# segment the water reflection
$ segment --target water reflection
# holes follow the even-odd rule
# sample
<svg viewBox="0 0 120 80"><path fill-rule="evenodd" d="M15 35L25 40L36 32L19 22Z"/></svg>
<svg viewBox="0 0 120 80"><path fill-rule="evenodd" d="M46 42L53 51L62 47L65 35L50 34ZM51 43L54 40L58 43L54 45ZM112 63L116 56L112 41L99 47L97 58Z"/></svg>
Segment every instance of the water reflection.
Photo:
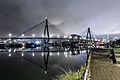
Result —
<svg viewBox="0 0 120 80"><path fill-rule="evenodd" d="M9 53L9 57L11 57L11 53Z"/></svg>
<svg viewBox="0 0 120 80"><path fill-rule="evenodd" d="M35 55L34 51L32 54L33 58Z"/></svg>
<svg viewBox="0 0 120 80"><path fill-rule="evenodd" d="M21 56L24 56L24 53L22 52Z"/></svg>
<svg viewBox="0 0 120 80"><path fill-rule="evenodd" d="M0 59L1 62L2 62L6 61L10 61L6 63L8 64L3 64L1 63L0 65L0 66L3 65L1 66L6 66L6 68L5 68L1 67L2 71L5 71L5 73L3 75L4 77L7 73L8 74L13 78L12 79L18 80L21 76L22 80L25 80L25 77L24 75L28 76L28 74L35 77L33 78L35 79L33 79L29 76L30 77L26 77L30 79L28 80L50 80L58 75L65 73L67 71L71 70L75 70L79 69L82 64L86 63L87 56L86 54L86 50L74 50L76 49L63 51L57 52L59 51L54 52L56 51L51 52L50 48L46 47L42 49L44 50L42 51L36 51L32 50L30 51L26 50L20 51L16 49L16 51L13 50L15 49L9 49L7 54L10 58L9 60L8 58L4 56L6 52L1 52ZM9 70L8 65L11 67L15 66L14 67L14 69ZM19 78L15 78L15 76L12 76L12 75L15 75ZM21 66L23 70L21 70L20 66ZM6 69L8 70L8 73L6 71ZM14 73L19 73L17 74ZM45 53L44 51L45 49ZM29 79L26 79L27 80Z"/></svg>
<svg viewBox="0 0 120 80"><path fill-rule="evenodd" d="M44 52L44 59L45 71L45 75L47 73L48 67L49 54L50 52L48 46L47 48L45 47L47 50L48 51L46 55Z"/></svg>

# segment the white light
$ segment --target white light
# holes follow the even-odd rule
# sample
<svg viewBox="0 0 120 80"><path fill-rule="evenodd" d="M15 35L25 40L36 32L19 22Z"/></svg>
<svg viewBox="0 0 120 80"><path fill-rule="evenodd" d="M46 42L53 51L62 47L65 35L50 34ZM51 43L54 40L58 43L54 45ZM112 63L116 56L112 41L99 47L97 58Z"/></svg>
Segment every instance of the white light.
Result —
<svg viewBox="0 0 120 80"><path fill-rule="evenodd" d="M64 56L66 53L67 52L64 52Z"/></svg>
<svg viewBox="0 0 120 80"><path fill-rule="evenodd" d="M66 38L66 36L63 37Z"/></svg>
<svg viewBox="0 0 120 80"><path fill-rule="evenodd" d="M22 49L25 48L25 43L22 43Z"/></svg>
<svg viewBox="0 0 120 80"><path fill-rule="evenodd" d="M74 38L77 39L77 37Z"/></svg>
<svg viewBox="0 0 120 80"><path fill-rule="evenodd" d="M47 74L47 71L45 71L45 74Z"/></svg>
<svg viewBox="0 0 120 80"><path fill-rule="evenodd" d="M45 17L45 19L48 19L48 17Z"/></svg>
<svg viewBox="0 0 120 80"><path fill-rule="evenodd" d="M10 38L12 35L11 33L8 34Z"/></svg>
<svg viewBox="0 0 120 80"><path fill-rule="evenodd" d="M14 42L17 42L15 39Z"/></svg>
<svg viewBox="0 0 120 80"><path fill-rule="evenodd" d="M43 37L44 37L43 33L42 36Z"/></svg>
<svg viewBox="0 0 120 80"><path fill-rule="evenodd" d="M67 51L67 48L65 48L65 51Z"/></svg>
<svg viewBox="0 0 120 80"><path fill-rule="evenodd" d="M52 36L53 35L50 35L50 39Z"/></svg>
<svg viewBox="0 0 120 80"><path fill-rule="evenodd" d="M24 53L22 53L22 56L24 56Z"/></svg>
<svg viewBox="0 0 120 80"><path fill-rule="evenodd" d="M54 54L50 53L50 57L51 56Z"/></svg>
<svg viewBox="0 0 120 80"><path fill-rule="evenodd" d="M86 50L85 50L83 51L82 52L82 53L86 53Z"/></svg>
<svg viewBox="0 0 120 80"><path fill-rule="evenodd" d="M59 52L57 54L59 57Z"/></svg>
<svg viewBox="0 0 120 80"><path fill-rule="evenodd" d="M8 52L11 52L13 50L9 49Z"/></svg>
<svg viewBox="0 0 120 80"><path fill-rule="evenodd" d="M58 39L60 36L61 35L57 35Z"/></svg>
<svg viewBox="0 0 120 80"><path fill-rule="evenodd" d="M35 34L32 34L32 37L35 37Z"/></svg>
<svg viewBox="0 0 120 80"><path fill-rule="evenodd" d="M7 41L4 41L5 44Z"/></svg>
<svg viewBox="0 0 120 80"><path fill-rule="evenodd" d="M16 51L16 49L14 49L14 54Z"/></svg>
<svg viewBox="0 0 120 80"><path fill-rule="evenodd" d="M69 36L69 38L72 38L72 36Z"/></svg>
<svg viewBox="0 0 120 80"><path fill-rule="evenodd" d="M95 39L95 41L98 41L98 39Z"/></svg>
<svg viewBox="0 0 120 80"><path fill-rule="evenodd" d="M32 55L34 58L35 55L33 51Z"/></svg>
<svg viewBox="0 0 120 80"><path fill-rule="evenodd" d="M115 38L118 39L117 35Z"/></svg>
<svg viewBox="0 0 120 80"><path fill-rule="evenodd" d="M67 52L64 52L64 55L67 59L68 55Z"/></svg>
<svg viewBox="0 0 120 80"><path fill-rule="evenodd" d="M79 52L82 53L82 51Z"/></svg>
<svg viewBox="0 0 120 80"><path fill-rule="evenodd" d="M73 52L76 54L77 54L77 51Z"/></svg>
<svg viewBox="0 0 120 80"><path fill-rule="evenodd" d="M72 53L70 50L69 54L71 55Z"/></svg>
<svg viewBox="0 0 120 80"><path fill-rule="evenodd" d="M40 44L40 41L36 41L35 44Z"/></svg>
<svg viewBox="0 0 120 80"><path fill-rule="evenodd" d="M23 34L20 36L24 37L26 35Z"/></svg>
<svg viewBox="0 0 120 80"><path fill-rule="evenodd" d="M9 52L9 57L11 57L11 54Z"/></svg>
<svg viewBox="0 0 120 80"><path fill-rule="evenodd" d="M44 56L44 53L42 51L42 56Z"/></svg>

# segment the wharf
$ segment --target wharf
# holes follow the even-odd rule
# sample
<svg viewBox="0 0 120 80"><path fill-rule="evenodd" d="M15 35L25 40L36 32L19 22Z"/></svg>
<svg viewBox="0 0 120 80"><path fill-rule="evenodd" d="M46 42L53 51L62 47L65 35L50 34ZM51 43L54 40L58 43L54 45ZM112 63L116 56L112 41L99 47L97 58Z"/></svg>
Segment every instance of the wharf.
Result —
<svg viewBox="0 0 120 80"><path fill-rule="evenodd" d="M109 53L93 53L91 54L90 65L90 80L120 80L120 66L117 64L113 64L111 59L109 59L107 55Z"/></svg>

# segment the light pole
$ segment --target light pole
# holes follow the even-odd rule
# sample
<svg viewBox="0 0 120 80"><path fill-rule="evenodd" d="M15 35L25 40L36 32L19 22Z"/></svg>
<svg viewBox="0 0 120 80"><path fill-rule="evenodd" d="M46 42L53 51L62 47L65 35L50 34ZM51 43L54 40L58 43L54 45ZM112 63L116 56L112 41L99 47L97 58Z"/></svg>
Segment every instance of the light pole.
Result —
<svg viewBox="0 0 120 80"><path fill-rule="evenodd" d="M58 39L60 36L61 35L57 35Z"/></svg>
<svg viewBox="0 0 120 80"><path fill-rule="evenodd" d="M22 34L22 36L21 34L22 38L26 35Z"/></svg>
<svg viewBox="0 0 120 80"><path fill-rule="evenodd" d="M32 37L35 37L35 34L32 34Z"/></svg>

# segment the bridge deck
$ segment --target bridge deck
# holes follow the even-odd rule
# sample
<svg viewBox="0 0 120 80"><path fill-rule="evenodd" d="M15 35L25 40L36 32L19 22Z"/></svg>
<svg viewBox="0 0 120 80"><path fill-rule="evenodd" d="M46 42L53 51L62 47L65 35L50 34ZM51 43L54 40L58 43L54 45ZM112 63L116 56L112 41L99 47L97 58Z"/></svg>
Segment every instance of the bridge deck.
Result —
<svg viewBox="0 0 120 80"><path fill-rule="evenodd" d="M9 37L11 38L7 37L1 37L0 39L49 39L46 37ZM51 37L53 38L48 38L51 39L71 39L69 38L63 38Z"/></svg>

